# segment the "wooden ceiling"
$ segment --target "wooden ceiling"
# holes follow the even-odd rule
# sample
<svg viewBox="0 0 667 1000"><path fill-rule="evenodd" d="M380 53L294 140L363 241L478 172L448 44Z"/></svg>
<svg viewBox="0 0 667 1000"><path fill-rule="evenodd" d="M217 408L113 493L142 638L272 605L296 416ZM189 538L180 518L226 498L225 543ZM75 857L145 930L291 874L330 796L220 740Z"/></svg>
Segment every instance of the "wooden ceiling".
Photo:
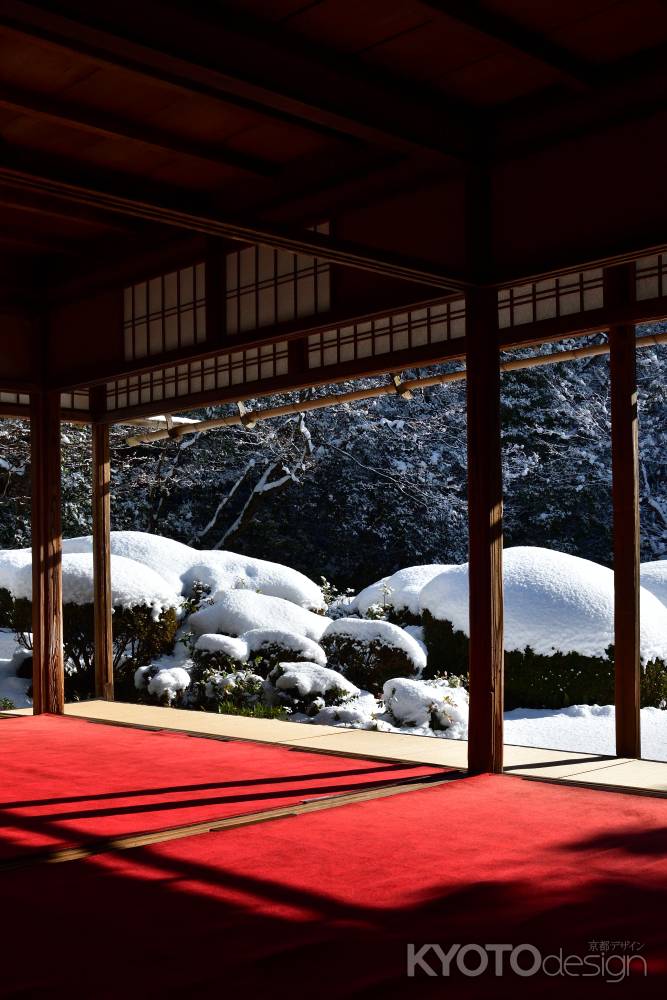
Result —
<svg viewBox="0 0 667 1000"><path fill-rule="evenodd" d="M167 200L184 208L269 224L305 225L348 208L426 186L435 178L463 176L471 165L499 163L575 141L578 137L662 113L667 107L667 4L662 0L558 0L558 4L525 0L366 0L249 0L189 2L35 3L2 0L0 20L0 259L51 275L71 274L123 248L163 243L174 232L169 222L54 191L51 181L143 200Z"/></svg>

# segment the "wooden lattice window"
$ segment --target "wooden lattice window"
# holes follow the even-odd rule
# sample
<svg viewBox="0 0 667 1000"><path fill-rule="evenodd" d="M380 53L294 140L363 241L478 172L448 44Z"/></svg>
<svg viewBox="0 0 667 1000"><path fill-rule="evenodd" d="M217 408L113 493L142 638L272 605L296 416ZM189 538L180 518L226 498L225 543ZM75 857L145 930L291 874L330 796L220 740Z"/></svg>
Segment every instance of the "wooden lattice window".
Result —
<svg viewBox="0 0 667 1000"><path fill-rule="evenodd" d="M636 260L636 296L639 301L664 296L667 292L667 254L656 254Z"/></svg>
<svg viewBox="0 0 667 1000"><path fill-rule="evenodd" d="M126 360L132 360L176 350L205 342L206 335L205 264L198 263L148 280L142 281L126 288L124 294L124 352Z"/></svg>
<svg viewBox="0 0 667 1000"><path fill-rule="evenodd" d="M231 335L329 311L331 297L329 264L314 257L292 253L259 245L253 245L227 254L225 262L226 306L226 331ZM329 223L324 223L313 228L315 232L329 234Z"/></svg>
<svg viewBox="0 0 667 1000"><path fill-rule="evenodd" d="M600 267L583 271L514 286L498 290L498 322L501 329L588 311L603 307L603 272Z"/></svg>

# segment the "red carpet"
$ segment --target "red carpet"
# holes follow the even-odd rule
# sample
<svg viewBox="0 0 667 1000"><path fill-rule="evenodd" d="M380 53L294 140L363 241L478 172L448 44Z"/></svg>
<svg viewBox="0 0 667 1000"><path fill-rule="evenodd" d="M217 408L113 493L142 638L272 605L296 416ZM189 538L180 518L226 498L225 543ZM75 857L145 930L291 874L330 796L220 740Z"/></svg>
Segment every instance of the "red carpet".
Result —
<svg viewBox="0 0 667 1000"><path fill-rule="evenodd" d="M59 865L40 865L3 873L4 955L0 994L98 997L173 996L312 997L528 997L664 997L667 993L667 800L554 786L505 776L465 778L421 791ZM585 956L631 952L645 956L649 971L614 983L597 976L518 976L506 967L502 979L493 975L493 965L478 977L466 977L454 967L451 977L406 977L406 946L438 943L445 952L454 944L530 944L546 955ZM619 974L619 962L608 963L608 976ZM432 954L426 960L437 971L439 964Z"/></svg>
<svg viewBox="0 0 667 1000"><path fill-rule="evenodd" d="M96 724L73 718L39 716L0 720L0 862L36 851L84 845L99 839L136 834L294 805L309 799L358 791L445 773L439 768L378 762L302 752L256 743L233 742Z"/></svg>

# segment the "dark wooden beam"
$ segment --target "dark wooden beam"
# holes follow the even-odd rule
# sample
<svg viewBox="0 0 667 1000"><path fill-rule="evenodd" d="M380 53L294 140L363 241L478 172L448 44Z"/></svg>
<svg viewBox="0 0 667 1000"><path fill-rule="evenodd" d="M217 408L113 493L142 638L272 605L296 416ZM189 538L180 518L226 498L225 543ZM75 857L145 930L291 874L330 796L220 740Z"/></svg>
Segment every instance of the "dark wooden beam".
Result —
<svg viewBox="0 0 667 1000"><path fill-rule="evenodd" d="M0 96L0 107L20 115L28 115L62 127L71 128L104 138L128 140L152 147L166 153L190 157L215 164L229 166L262 177L277 177L282 171L281 165L223 147L212 146L183 138L146 124L137 124L98 110L90 111L67 102L3 86Z"/></svg>
<svg viewBox="0 0 667 1000"><path fill-rule="evenodd" d="M576 55L542 35L497 11L486 8L479 3L468 0L419 0L423 5L475 30L489 38L499 42L505 47L537 61L557 72L560 76L576 85L579 89L591 87L595 80L595 69Z"/></svg>
<svg viewBox="0 0 667 1000"><path fill-rule="evenodd" d="M503 684L504 662L503 634L502 525L503 507L501 457L500 383L499 354L497 347L497 315L496 294L493 290L481 289L466 296L466 332L469 570L469 683L470 705L468 747L468 767L471 772L501 772L503 767Z"/></svg>
<svg viewBox="0 0 667 1000"><path fill-rule="evenodd" d="M640 726L640 636L639 625L640 603L640 540L638 430L635 331L634 325L617 325L609 329L610 360L613 518L614 584L616 752L619 757L637 758L641 757Z"/></svg>
<svg viewBox="0 0 667 1000"><path fill-rule="evenodd" d="M0 22L9 28L107 64L117 66L194 93L201 93L275 119L334 137L372 143L404 151L436 151L447 157L465 158L474 110L443 102L442 96L372 68L348 54L340 54L283 32L276 43L277 26L251 28L249 18L229 12L223 17L184 5L165 16L165 6L148 0L141 4L117 3L105 10L91 7L68 18L45 4L3 0Z"/></svg>
<svg viewBox="0 0 667 1000"><path fill-rule="evenodd" d="M94 603L95 652L94 656L95 672L95 696L100 699L113 700L114 694L112 621L111 553L110 546L110 490L111 486L110 465L109 426L96 420L92 424L92 512L93 534ZM95 413L104 406L104 388L100 387L92 391L91 407Z"/></svg>
<svg viewBox="0 0 667 1000"><path fill-rule="evenodd" d="M310 231L266 226L260 223L224 218L207 202L179 191L160 194L156 190L154 197L126 194L122 183L98 176L80 181L64 179L57 171L48 175L44 170L26 169L24 156L16 156L13 164L6 162L0 166L0 181L23 190L50 194L55 198L79 204L86 204L124 216L142 219L188 231L244 243L257 243L300 254L315 256L325 261L454 292L466 287L468 283L460 278L445 274L433 263L409 258L389 251L375 249Z"/></svg>
<svg viewBox="0 0 667 1000"><path fill-rule="evenodd" d="M34 392L31 396L32 551L33 709L35 713L62 713L64 709L64 682L62 592L61 472L60 449L60 397L58 391Z"/></svg>

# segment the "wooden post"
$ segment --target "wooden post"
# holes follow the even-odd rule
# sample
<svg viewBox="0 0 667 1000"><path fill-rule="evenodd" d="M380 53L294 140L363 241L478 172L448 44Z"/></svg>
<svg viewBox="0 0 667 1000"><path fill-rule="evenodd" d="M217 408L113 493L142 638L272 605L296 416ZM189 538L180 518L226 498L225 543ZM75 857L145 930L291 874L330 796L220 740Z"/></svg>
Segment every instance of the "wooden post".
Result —
<svg viewBox="0 0 667 1000"><path fill-rule="evenodd" d="M60 436L60 396L56 390L31 393L31 468L32 490L32 560L33 686L33 713L62 713L64 709L64 687L62 589L61 475Z"/></svg>
<svg viewBox="0 0 667 1000"><path fill-rule="evenodd" d="M503 765L503 680L504 658L503 642L502 517L503 502L502 491L500 394L500 380L496 292L492 289L478 289L468 295L466 302L467 429L468 455L469 589L469 653L470 707L468 749L468 767L471 772L501 772Z"/></svg>
<svg viewBox="0 0 667 1000"><path fill-rule="evenodd" d="M613 326L609 332L610 356L614 576L615 690L616 752L620 757L637 758L641 756L640 731L640 635L639 631L640 551L638 432L635 329L632 324Z"/></svg>
<svg viewBox="0 0 667 1000"><path fill-rule="evenodd" d="M94 421L92 425L92 511L93 533L94 603L95 642L95 696L105 700L113 700L114 694L112 630L112 600L110 558L110 458L108 425Z"/></svg>

